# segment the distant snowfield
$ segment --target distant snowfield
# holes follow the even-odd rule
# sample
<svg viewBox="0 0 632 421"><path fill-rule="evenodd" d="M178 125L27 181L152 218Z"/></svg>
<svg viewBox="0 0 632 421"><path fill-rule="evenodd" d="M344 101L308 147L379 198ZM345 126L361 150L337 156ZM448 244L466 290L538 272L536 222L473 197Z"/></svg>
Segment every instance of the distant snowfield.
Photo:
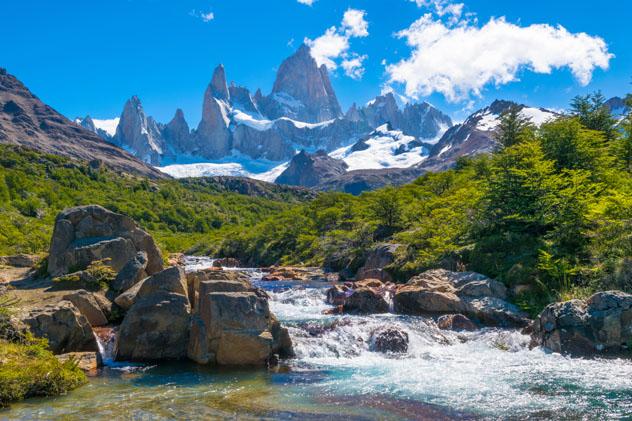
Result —
<svg viewBox="0 0 632 421"><path fill-rule="evenodd" d="M411 148L403 152L397 153L400 148L407 148L409 143L414 141L415 137L405 135L400 131L392 130L388 130L386 124L376 129L373 136L363 142L369 147L363 150L353 151L353 145L337 149L328 155L334 158L343 160L349 166L348 171L367 169L406 168L419 163L423 161L426 157L422 146Z"/></svg>
<svg viewBox="0 0 632 421"><path fill-rule="evenodd" d="M232 157L234 159L225 158L220 161L212 162L179 163L158 167L157 169L175 178L183 178L224 176L247 177L269 182L273 182L288 166L287 161L282 163L263 160L249 160L242 156L237 155Z"/></svg>
<svg viewBox="0 0 632 421"><path fill-rule="evenodd" d="M121 118L117 117L112 119L92 119L94 124L97 129L101 129L113 137L116 133L117 128L119 124L120 119Z"/></svg>

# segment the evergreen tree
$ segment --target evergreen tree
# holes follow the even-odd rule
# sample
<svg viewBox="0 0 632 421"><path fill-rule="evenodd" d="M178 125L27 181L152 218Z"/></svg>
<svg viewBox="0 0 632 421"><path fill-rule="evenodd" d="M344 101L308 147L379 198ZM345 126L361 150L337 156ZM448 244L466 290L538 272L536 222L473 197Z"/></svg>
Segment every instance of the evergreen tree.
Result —
<svg viewBox="0 0 632 421"><path fill-rule="evenodd" d="M616 127L617 121L613 118L609 109L606 105L606 99L599 91L594 93L583 96L577 96L572 100L571 107L571 114L577 117L583 126L589 129L603 132L606 140L610 141L614 139L616 135Z"/></svg>
<svg viewBox="0 0 632 421"><path fill-rule="evenodd" d="M513 105L501 115L501 118L496 139L504 148L510 147L533 137L534 126L529 119L521 115L521 111L520 107Z"/></svg>

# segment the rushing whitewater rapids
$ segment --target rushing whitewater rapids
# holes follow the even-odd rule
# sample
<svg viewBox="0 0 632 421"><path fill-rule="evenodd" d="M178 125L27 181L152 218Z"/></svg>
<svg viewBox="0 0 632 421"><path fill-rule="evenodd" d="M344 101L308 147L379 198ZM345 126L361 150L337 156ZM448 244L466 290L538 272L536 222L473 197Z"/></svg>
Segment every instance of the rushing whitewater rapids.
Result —
<svg viewBox="0 0 632 421"><path fill-rule="evenodd" d="M0 419L49 418L82 419L163 419L224 418L236 415L240 418L309 419L337 418L366 419L508 419L618 419L632 416L632 362L624 360L591 360L573 359L527 347L530 338L515 331L488 329L475 332L459 333L439 330L432 319L389 314L366 316L324 315L322 311L332 308L324 302L328 283L262 282L260 271L249 270L254 283L269 292L271 309L290 331L297 356L275 370L253 369L226 370L185 363L140 367L118 362L106 368L87 385L63 397L52 399L31 399L0 413ZM373 330L384 326L396 326L406 331L410 340L408 353L401 355L380 354L369 350L369 338ZM196 269L211 265L211 260L188 259L188 269Z"/></svg>

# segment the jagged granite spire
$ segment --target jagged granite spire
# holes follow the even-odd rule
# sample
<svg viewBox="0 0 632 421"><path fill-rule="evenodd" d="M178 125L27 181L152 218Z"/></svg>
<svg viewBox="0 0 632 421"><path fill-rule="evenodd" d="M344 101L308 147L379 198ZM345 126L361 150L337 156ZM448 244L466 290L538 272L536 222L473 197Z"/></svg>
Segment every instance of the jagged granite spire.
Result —
<svg viewBox="0 0 632 421"><path fill-rule="evenodd" d="M340 117L342 112L328 75L327 70L324 66L319 67L314 59L308 46L304 44L295 53L284 61L279 68L271 95L266 102L265 112L269 117L274 118L285 116L302 121L316 123Z"/></svg>
<svg viewBox="0 0 632 421"><path fill-rule="evenodd" d="M192 139L189 127L184 117L184 114L182 110L178 108L172 120L163 128L162 133L164 138L168 144L176 150L188 153L194 149L196 145L192 144Z"/></svg>
<svg viewBox="0 0 632 421"><path fill-rule="evenodd" d="M165 142L155 121L151 117L147 117L144 111L140 100L137 96L133 96L125 104L114 138L115 143L128 150L144 161L155 165L159 164L166 150L165 146Z"/></svg>
<svg viewBox="0 0 632 421"><path fill-rule="evenodd" d="M195 133L195 140L197 147L197 153L205 158L212 159L223 157L229 153L231 149L231 137L228 128L230 124L229 114L230 112L230 106L229 101L230 97L226 81L226 77L223 65L220 65L215 68L211 82L205 92L203 102L202 118Z"/></svg>
<svg viewBox="0 0 632 421"><path fill-rule="evenodd" d="M209 88L213 97L224 100L228 101L230 97L226 79L225 70L222 63L215 68Z"/></svg>

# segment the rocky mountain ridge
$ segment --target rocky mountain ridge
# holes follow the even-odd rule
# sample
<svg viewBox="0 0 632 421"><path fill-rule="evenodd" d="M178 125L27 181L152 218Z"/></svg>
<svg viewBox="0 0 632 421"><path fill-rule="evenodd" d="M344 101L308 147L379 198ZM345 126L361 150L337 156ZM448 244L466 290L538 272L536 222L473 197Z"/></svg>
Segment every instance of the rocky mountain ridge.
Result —
<svg viewBox="0 0 632 421"><path fill-rule="evenodd" d="M190 131L182 111L178 111L171 122L165 125L159 124L146 115L137 97L132 97L124 108L116 134L111 138L97 128L93 130L105 139L123 147L145 161L154 165L177 163L182 155L197 161L231 161L231 157L244 157L278 164L288 161L302 149L312 153L321 150L329 152L352 144L366 136L379 126L388 123L407 134L426 141L436 141L452 124L451 119L428 103L410 104L402 109L398 106L392 93L379 96L364 107L353 106L343 114L326 69L317 65L307 46L303 45L280 65L271 93L265 97L259 89L253 96L247 88L227 83L226 71L222 65L217 66L203 97L202 118L196 129ZM89 128L95 126L86 118L79 122Z"/></svg>
<svg viewBox="0 0 632 421"><path fill-rule="evenodd" d="M117 147L105 141L95 133L96 130L88 129L72 122L51 107L45 104L14 76L10 74L4 69L0 67L0 143L18 145L39 151L85 161L93 162L97 165L105 165L116 171L146 176L152 178L163 178L164 174Z"/></svg>

